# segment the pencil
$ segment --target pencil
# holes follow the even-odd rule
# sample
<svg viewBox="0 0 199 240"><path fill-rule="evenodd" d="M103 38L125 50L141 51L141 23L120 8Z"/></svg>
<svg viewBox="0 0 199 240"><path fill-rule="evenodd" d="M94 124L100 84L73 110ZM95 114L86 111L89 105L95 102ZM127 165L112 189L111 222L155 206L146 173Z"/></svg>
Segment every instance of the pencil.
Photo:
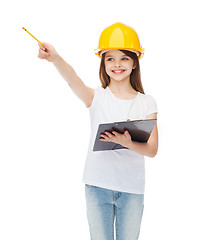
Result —
<svg viewBox="0 0 199 240"><path fill-rule="evenodd" d="M26 29L24 27L21 29L23 29L29 34L37 41L43 46L43 43L41 42L35 37Z"/></svg>

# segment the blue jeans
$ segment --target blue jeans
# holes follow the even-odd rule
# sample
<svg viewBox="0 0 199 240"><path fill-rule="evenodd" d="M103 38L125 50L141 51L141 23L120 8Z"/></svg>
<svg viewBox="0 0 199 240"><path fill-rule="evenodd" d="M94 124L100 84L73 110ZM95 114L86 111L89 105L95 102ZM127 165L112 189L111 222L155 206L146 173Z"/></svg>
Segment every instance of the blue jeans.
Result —
<svg viewBox="0 0 199 240"><path fill-rule="evenodd" d="M87 211L87 216L89 225L91 240L114 240L114 231L116 234L116 240L137 240L139 236L140 228L144 206L144 194L135 194L115 191L85 184L85 191Z"/></svg>

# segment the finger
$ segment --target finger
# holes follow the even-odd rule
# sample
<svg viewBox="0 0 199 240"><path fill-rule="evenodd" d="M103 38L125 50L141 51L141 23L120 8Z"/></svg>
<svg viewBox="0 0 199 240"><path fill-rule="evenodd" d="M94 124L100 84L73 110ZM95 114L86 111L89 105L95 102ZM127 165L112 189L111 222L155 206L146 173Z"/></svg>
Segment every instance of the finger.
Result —
<svg viewBox="0 0 199 240"><path fill-rule="evenodd" d="M108 139L109 137L105 134L104 135L103 133L99 135L104 139Z"/></svg>
<svg viewBox="0 0 199 240"><path fill-rule="evenodd" d="M101 141L108 142L112 142L112 139L108 138L109 137L104 138L100 137L99 140Z"/></svg>
<svg viewBox="0 0 199 240"><path fill-rule="evenodd" d="M112 131L112 134L116 136L120 135L119 134L118 132L114 131Z"/></svg>
<svg viewBox="0 0 199 240"><path fill-rule="evenodd" d="M107 140L103 138L99 138L100 141L107 141Z"/></svg>
<svg viewBox="0 0 199 240"><path fill-rule="evenodd" d="M44 51L46 51L46 48L39 43L38 44L41 50L42 49Z"/></svg>
<svg viewBox="0 0 199 240"><path fill-rule="evenodd" d="M43 41L43 46L45 49L45 51L50 52L55 50L53 46L51 44L44 42Z"/></svg>
<svg viewBox="0 0 199 240"><path fill-rule="evenodd" d="M43 46L47 49L48 49L52 47L53 46L48 43L44 42L43 41Z"/></svg>
<svg viewBox="0 0 199 240"><path fill-rule="evenodd" d="M105 133L110 139L113 135L113 134L109 132L105 132Z"/></svg>
<svg viewBox="0 0 199 240"><path fill-rule="evenodd" d="M41 49L39 49L39 56L44 57L44 58L49 56L49 53L46 52Z"/></svg>
<svg viewBox="0 0 199 240"><path fill-rule="evenodd" d="M129 135L130 135L128 131L127 130L123 133L128 136Z"/></svg>
<svg viewBox="0 0 199 240"><path fill-rule="evenodd" d="M125 137L131 139L131 137L130 133L126 130L124 133Z"/></svg>
<svg viewBox="0 0 199 240"><path fill-rule="evenodd" d="M43 59L47 59L48 57L49 56L44 56L38 55L38 58Z"/></svg>

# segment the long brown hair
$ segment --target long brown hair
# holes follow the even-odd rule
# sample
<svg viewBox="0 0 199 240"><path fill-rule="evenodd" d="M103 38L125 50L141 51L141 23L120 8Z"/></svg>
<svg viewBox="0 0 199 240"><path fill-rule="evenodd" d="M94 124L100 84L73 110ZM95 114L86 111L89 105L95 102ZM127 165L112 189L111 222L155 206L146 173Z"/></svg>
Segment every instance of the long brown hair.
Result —
<svg viewBox="0 0 199 240"><path fill-rule="evenodd" d="M133 52L126 50L119 50L121 51L126 55L132 58L136 67L135 69L132 69L132 71L130 75L130 82L133 89L141 93L145 94L144 91L141 80L140 68L139 61L137 54ZM99 74L100 80L103 88L106 88L110 83L110 78L106 72L105 67L105 54L106 54L105 52L102 56L100 65Z"/></svg>

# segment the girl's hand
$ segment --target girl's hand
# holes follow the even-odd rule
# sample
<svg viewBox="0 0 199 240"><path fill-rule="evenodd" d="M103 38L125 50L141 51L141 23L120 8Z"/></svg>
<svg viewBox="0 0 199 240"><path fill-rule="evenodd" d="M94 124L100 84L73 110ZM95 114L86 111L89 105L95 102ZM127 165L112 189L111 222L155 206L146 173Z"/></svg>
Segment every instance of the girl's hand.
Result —
<svg viewBox="0 0 199 240"><path fill-rule="evenodd" d="M59 56L54 47L48 43L43 43L43 47L42 45L38 43L39 47L39 52L38 57L41 59L45 59L50 62L52 62L56 60Z"/></svg>
<svg viewBox="0 0 199 240"><path fill-rule="evenodd" d="M112 132L112 135L110 132L106 132L101 134L101 137L103 137L103 140L102 138L98 139L101 141L108 142L113 142L121 145L128 148L129 144L132 142L131 137L128 131L127 130L123 133L125 134L121 134L115 131Z"/></svg>

